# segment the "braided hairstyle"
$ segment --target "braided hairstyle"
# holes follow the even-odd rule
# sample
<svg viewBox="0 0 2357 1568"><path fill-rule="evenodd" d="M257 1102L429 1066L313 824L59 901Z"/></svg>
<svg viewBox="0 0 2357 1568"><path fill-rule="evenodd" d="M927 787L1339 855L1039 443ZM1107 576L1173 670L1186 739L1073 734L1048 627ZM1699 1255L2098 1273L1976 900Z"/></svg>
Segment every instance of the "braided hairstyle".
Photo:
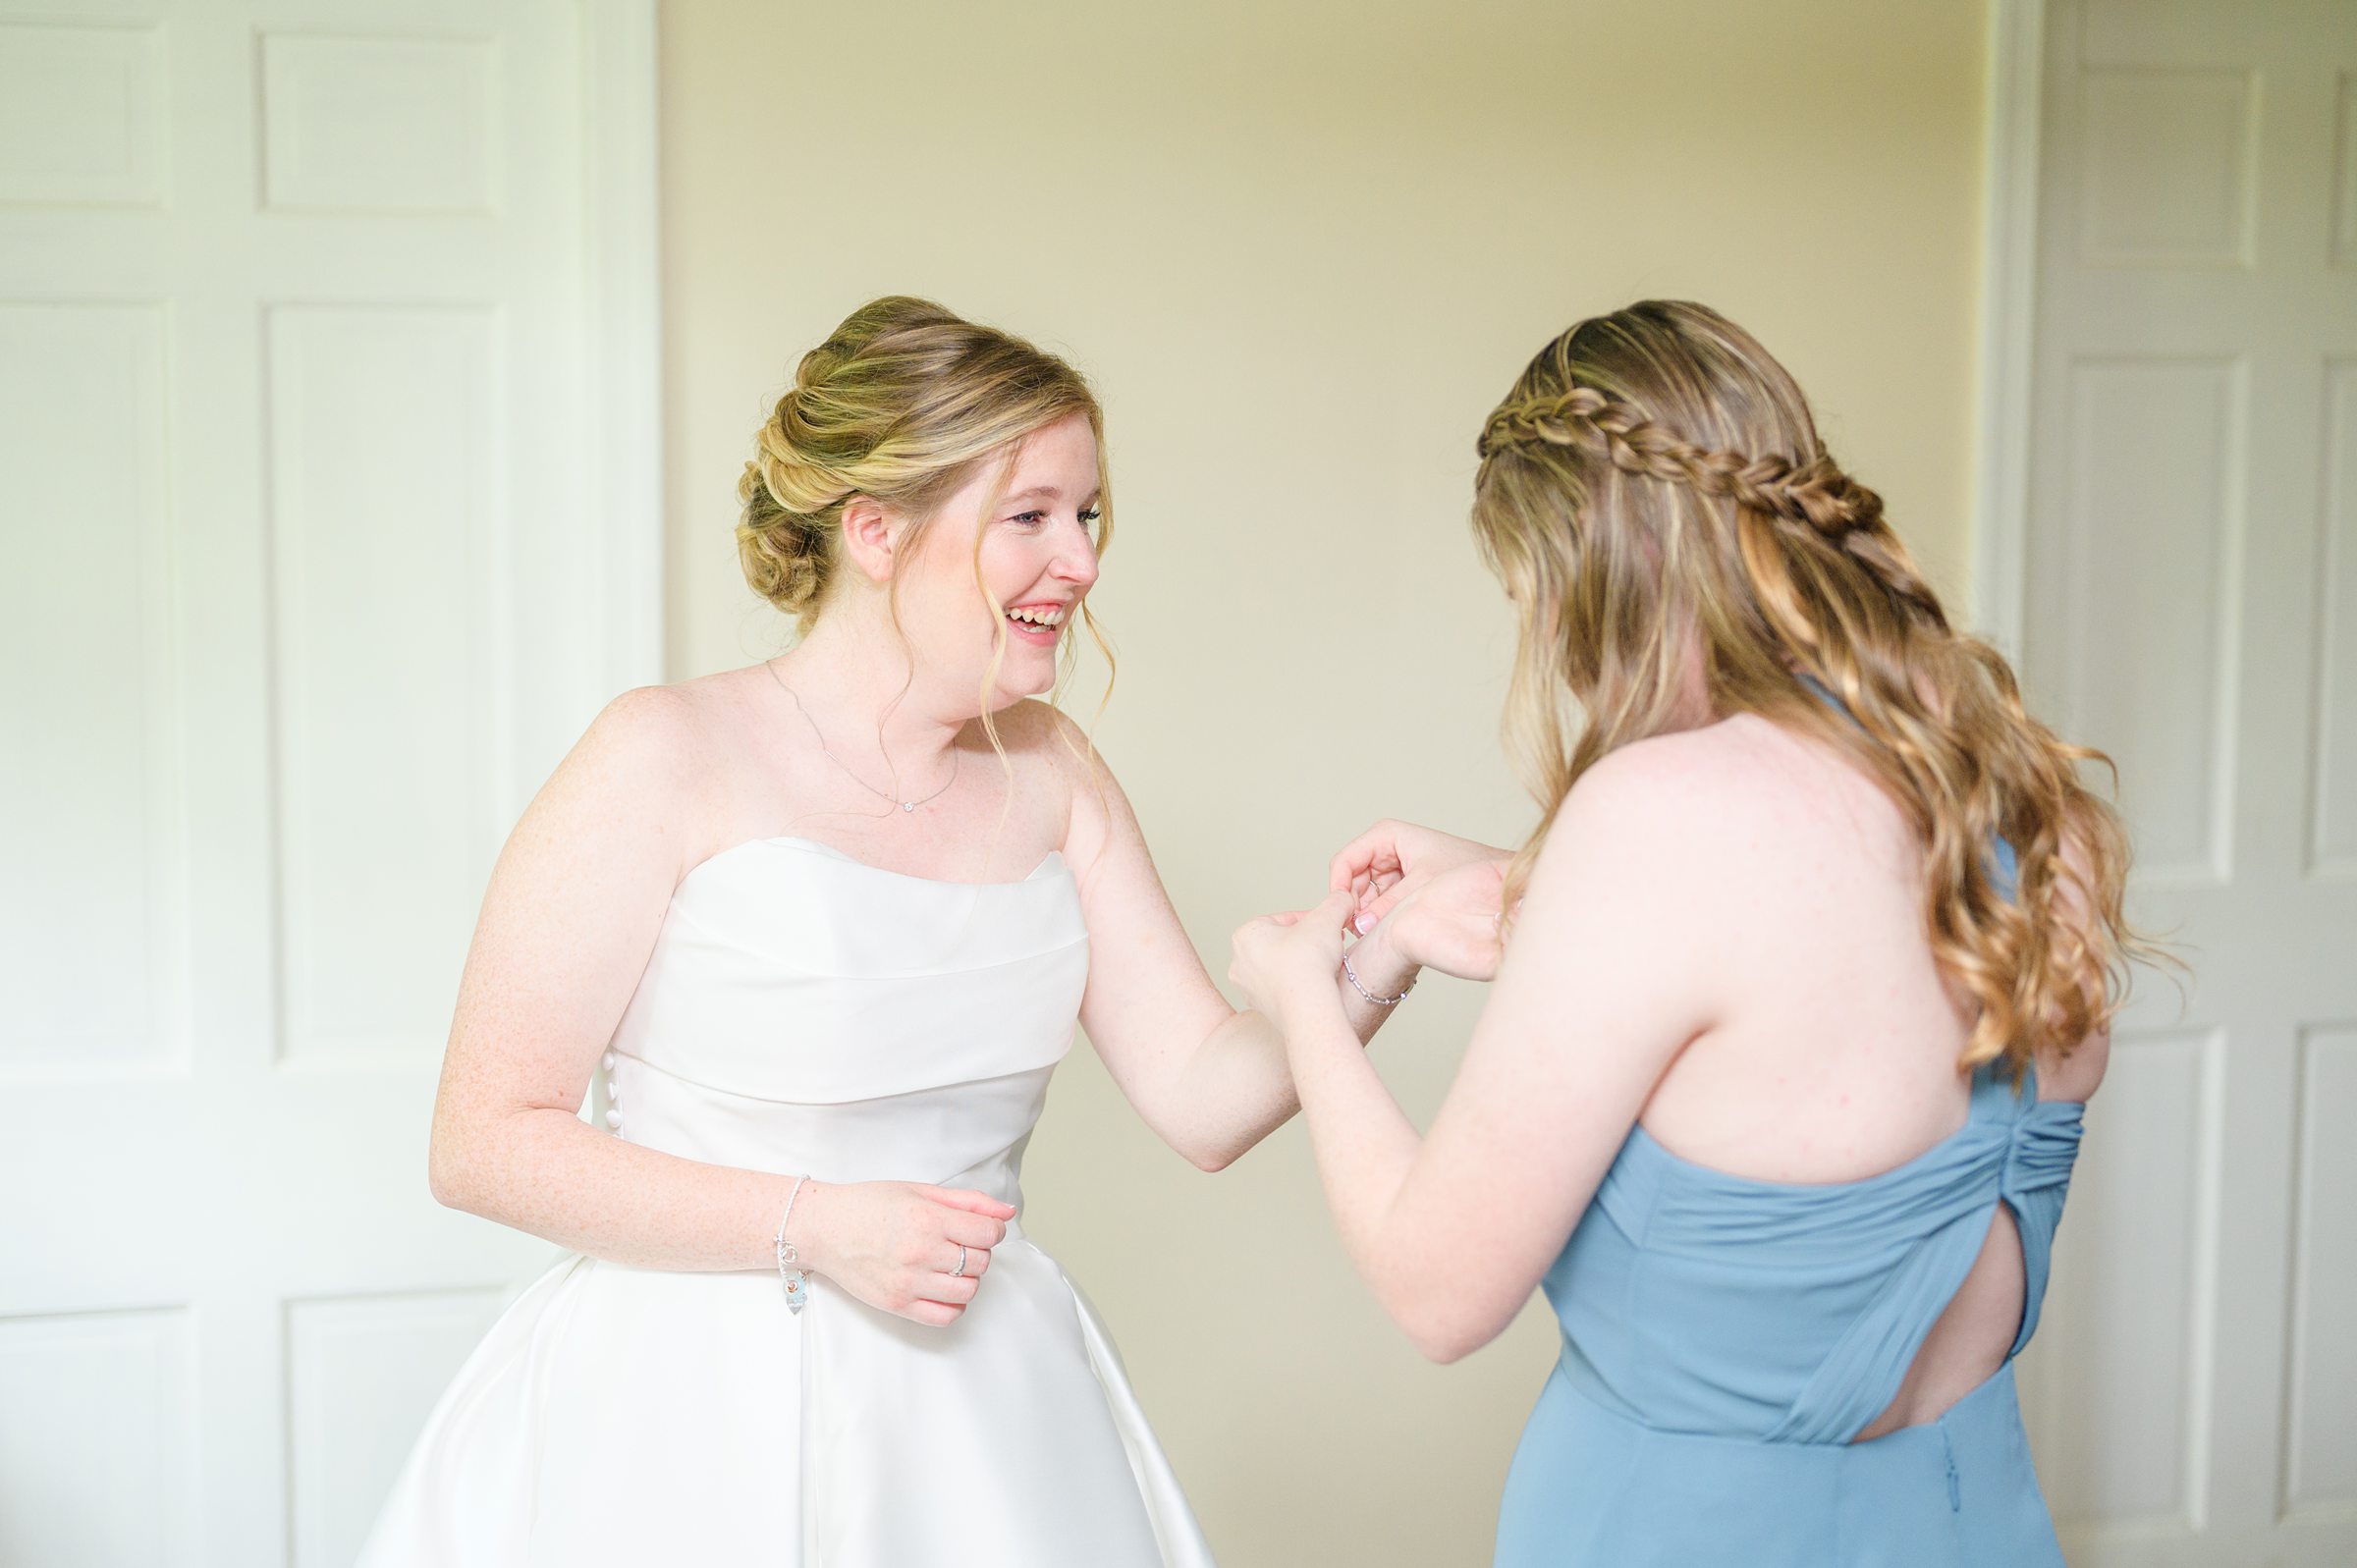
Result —
<svg viewBox="0 0 2357 1568"><path fill-rule="evenodd" d="M1543 816L1508 871L1505 906L1511 911L1563 799L1585 771L1617 747L1675 729L1683 672L1699 656L1715 715L1750 711L1850 754L1906 813L1923 846L1927 934L1942 972L1980 1008L1961 1065L2001 1060L2012 1074L2042 1053L2065 1054L2115 1011L2127 958L2158 955L2122 917L2128 846L2115 811L2080 783L2079 763L2109 758L2059 738L2026 712L2009 666L1987 642L1958 633L1886 517L1883 501L1829 456L1798 386L1753 338L1716 311L1685 301L1646 301L1580 323L1545 347L1483 425L1472 522L1485 560L1516 602L1521 624L1506 728ZM2018 855L2013 897L1992 881L1990 843L2001 834ZM1832 712L1801 683L1805 674L1842 697L1850 718Z"/></svg>

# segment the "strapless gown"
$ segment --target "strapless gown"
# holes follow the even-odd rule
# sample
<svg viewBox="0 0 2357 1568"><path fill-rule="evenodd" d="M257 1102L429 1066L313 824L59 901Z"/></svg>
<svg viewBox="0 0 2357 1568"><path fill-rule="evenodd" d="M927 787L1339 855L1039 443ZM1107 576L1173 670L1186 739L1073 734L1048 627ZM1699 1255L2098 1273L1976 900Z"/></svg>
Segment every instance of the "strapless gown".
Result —
<svg viewBox="0 0 2357 1568"><path fill-rule="evenodd" d="M434 1410L361 1554L362 1568L598 1568L670 1564L828 1568L1208 1568L1213 1561L1096 1312L1052 1258L1024 1236L1018 1216L968 1311L949 1328L928 1328L867 1307L817 1275L805 1311L790 1314L776 1272L669 1272L569 1255L534 1282L497 1322ZM1072 873L1053 852L1021 883L954 884L888 872L807 839L740 843L684 878L607 1057L621 1138L698 1161L846 1183L887 1178L978 1189L1019 1206L1019 1162L1055 1067L1070 1047L1087 969L1087 940Z"/></svg>
<svg viewBox="0 0 2357 1568"><path fill-rule="evenodd" d="M2015 1390L2012 1359L2034 1335L2083 1124L2079 1103L2038 1100L2034 1071L2018 1087L1984 1065L1973 1076L1968 1120L1957 1132L1902 1166L1861 1181L1800 1186L1753 1180L1683 1161L1635 1127L1543 1285L1563 1331L1561 1358L1531 1416L1506 1484L1495 1563L1507 1568L2062 1568L2063 1561L2032 1463ZM1852 1442L1892 1401L1925 1337L1977 1261L2000 1203L2017 1220L2026 1278L2022 1317L2003 1367L1935 1421Z"/></svg>

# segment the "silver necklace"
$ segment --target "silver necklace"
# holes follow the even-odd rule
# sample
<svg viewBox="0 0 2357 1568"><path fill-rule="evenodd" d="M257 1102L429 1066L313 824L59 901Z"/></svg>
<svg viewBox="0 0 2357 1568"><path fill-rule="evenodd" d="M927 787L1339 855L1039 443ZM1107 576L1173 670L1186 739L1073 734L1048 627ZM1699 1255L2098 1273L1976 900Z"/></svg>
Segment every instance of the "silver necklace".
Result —
<svg viewBox="0 0 2357 1568"><path fill-rule="evenodd" d="M912 800L904 800L868 783L834 754L828 746L823 733L795 691L784 681L771 661L765 661L764 665L778 684L793 700L811 730L824 755L855 783L870 792L895 804L904 812L910 812L946 792L956 780L962 755L953 749L953 765L949 780L932 793Z"/></svg>

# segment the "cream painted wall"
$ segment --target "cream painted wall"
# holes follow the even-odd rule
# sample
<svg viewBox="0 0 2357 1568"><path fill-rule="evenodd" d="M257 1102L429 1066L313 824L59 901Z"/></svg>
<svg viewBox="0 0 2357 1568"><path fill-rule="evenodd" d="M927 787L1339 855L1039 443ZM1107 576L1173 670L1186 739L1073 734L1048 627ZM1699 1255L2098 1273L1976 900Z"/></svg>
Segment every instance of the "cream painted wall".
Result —
<svg viewBox="0 0 2357 1568"><path fill-rule="evenodd" d="M1530 354L1571 319L1650 295L1703 298L1754 329L1812 392L1834 452L1880 490L1937 583L1960 595L1966 564L1984 15L1982 0L1711 0L1257 4L804 5L685 0L663 7L663 152L671 674L678 678L758 659L784 646L783 624L744 590L733 561L734 486L753 432L800 352L866 297L914 291L1065 351L1095 379L1108 408L1120 529L1095 600L1120 646L1120 690L1098 735L1135 801L1172 892L1216 974L1237 920L1316 895L1329 851L1378 814L1400 814L1507 839L1530 821L1496 740L1510 635L1506 604L1477 565L1463 521L1477 423ZM1504 1466L1552 1358L1551 1319L1534 1309L1497 1345L1451 1369L1426 1367L1371 1306L1333 1240L1297 1126L1213 1179L1154 1144L1084 1052L1063 1075L1029 1161L1030 1224L1094 1295L1228 1568L1484 1563ZM1439 1102L1478 997L1439 980L1419 992L1376 1049L1387 1075L1419 1118Z"/></svg>

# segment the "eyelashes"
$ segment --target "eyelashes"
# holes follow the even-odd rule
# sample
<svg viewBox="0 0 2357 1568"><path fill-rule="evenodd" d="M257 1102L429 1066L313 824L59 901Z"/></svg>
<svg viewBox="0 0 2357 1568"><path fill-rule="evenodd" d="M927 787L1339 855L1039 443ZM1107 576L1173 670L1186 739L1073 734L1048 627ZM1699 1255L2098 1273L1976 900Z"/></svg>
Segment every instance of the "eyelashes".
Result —
<svg viewBox="0 0 2357 1568"><path fill-rule="evenodd" d="M1040 510L1030 510L1014 515L1009 520L1027 528L1037 528L1047 517L1049 514ZM1102 521L1102 509L1093 507L1077 514L1077 519L1086 531L1094 535Z"/></svg>

